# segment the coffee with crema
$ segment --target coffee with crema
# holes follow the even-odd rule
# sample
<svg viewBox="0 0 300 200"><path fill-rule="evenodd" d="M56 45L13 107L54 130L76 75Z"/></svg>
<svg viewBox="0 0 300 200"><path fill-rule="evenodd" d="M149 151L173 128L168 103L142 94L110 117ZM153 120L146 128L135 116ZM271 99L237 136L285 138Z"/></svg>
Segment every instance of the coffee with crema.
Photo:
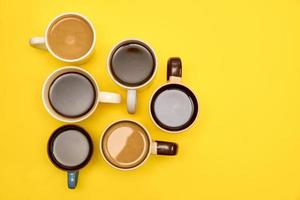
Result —
<svg viewBox="0 0 300 200"><path fill-rule="evenodd" d="M114 124L108 128L103 137L102 142L102 151L106 159L113 165L117 167L126 169L127 168L131 168L137 166L144 161L147 156L149 151L150 141L147 134L143 128L139 125L133 122L129 121L122 121Z"/></svg>
<svg viewBox="0 0 300 200"><path fill-rule="evenodd" d="M86 54L91 48L93 44L94 38L93 30L89 23L83 18L77 15L70 14L62 17L56 20L49 28L47 35L48 44L51 50L58 56L64 59L75 59L80 58Z"/></svg>

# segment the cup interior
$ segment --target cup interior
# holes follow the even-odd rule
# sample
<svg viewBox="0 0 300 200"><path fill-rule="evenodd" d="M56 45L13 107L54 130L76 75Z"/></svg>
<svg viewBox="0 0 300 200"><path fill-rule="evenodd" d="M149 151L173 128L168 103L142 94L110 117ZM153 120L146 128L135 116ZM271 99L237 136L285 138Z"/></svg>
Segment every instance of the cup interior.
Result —
<svg viewBox="0 0 300 200"><path fill-rule="evenodd" d="M161 87L156 91L152 97L150 104L150 110L151 116L155 123L161 128L169 132L178 132L182 131L191 126L194 122L197 116L198 112L198 102L196 97L194 93L190 89L185 86L181 84L171 83L172 84L167 84Z"/></svg>
<svg viewBox="0 0 300 200"><path fill-rule="evenodd" d="M42 97L44 105L48 112L55 118L62 121L67 122L75 122L80 121L84 119L94 112L97 106L98 102L99 89L97 84L93 77L87 72L84 70L77 67L63 67L53 72L47 79L44 84L42 92ZM75 117L65 116L57 111L53 106L50 100L49 95L50 89L53 83L56 79L62 75L69 73L77 73L82 75L88 79L92 84L95 89L95 95L93 104L87 112L83 113L80 115Z"/></svg>
<svg viewBox="0 0 300 200"><path fill-rule="evenodd" d="M101 152L107 162L114 167L120 169L126 170L135 168L139 166L146 160L149 155L150 151L151 141L150 137L146 130L142 126L135 122L128 120L124 120L116 122L107 128L102 136L100 143Z"/></svg>
<svg viewBox="0 0 300 200"><path fill-rule="evenodd" d="M152 80L156 72L157 64L155 53L151 47L144 42L139 40L133 39L131 40L126 40L119 43L111 50L108 61L108 66L109 72L112 78L118 84L123 87L128 88L136 88L144 86Z"/></svg>
<svg viewBox="0 0 300 200"><path fill-rule="evenodd" d="M89 55L93 49L95 45L95 30L91 22L85 17L77 13L65 13L58 16L51 21L48 26L46 30L46 45L52 55L59 59L63 61L70 62L75 62L79 61L83 59Z"/></svg>
<svg viewBox="0 0 300 200"><path fill-rule="evenodd" d="M88 133L82 128L78 126L74 125L65 125L55 130L49 139L48 144L48 155L53 164L62 170L66 170L70 171L74 170L78 170L84 167L88 163L91 158L93 150L93 145L92 140Z"/></svg>

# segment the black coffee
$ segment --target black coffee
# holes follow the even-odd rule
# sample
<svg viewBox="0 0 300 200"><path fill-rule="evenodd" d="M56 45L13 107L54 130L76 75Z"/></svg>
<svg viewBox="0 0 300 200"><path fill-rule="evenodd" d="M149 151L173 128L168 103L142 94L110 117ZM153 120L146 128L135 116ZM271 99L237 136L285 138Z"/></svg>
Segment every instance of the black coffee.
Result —
<svg viewBox="0 0 300 200"><path fill-rule="evenodd" d="M153 54L149 47L146 47L145 45L137 43L127 43L129 44L124 44L115 50L112 55L110 62L111 71L113 75L116 80L124 85L129 86L138 86L143 84L147 82L151 77L154 72L156 63L155 64L155 59Z"/></svg>
<svg viewBox="0 0 300 200"><path fill-rule="evenodd" d="M90 111L95 103L96 97L96 93L95 88L92 82L88 78L81 74L75 72L66 73L61 75L54 80L50 87L49 92L49 101L51 105L55 111L63 116L73 118L82 116Z"/></svg>
<svg viewBox="0 0 300 200"><path fill-rule="evenodd" d="M168 130L175 131L181 130L187 127L192 124L196 117L198 110L198 106L197 101L193 93L187 88L183 86L176 84L171 85L167 85L161 88L154 96L151 103L151 113L155 121L162 127Z"/></svg>

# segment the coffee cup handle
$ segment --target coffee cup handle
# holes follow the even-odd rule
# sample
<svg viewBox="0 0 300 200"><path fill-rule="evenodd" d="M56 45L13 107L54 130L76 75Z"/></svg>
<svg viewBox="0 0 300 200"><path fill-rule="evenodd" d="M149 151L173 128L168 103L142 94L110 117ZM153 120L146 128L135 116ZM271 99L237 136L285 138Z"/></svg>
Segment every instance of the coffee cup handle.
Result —
<svg viewBox="0 0 300 200"><path fill-rule="evenodd" d="M46 50L47 48L46 49L45 38L43 37L32 37L31 39L30 37L29 44L34 47L39 49L43 49Z"/></svg>
<svg viewBox="0 0 300 200"><path fill-rule="evenodd" d="M181 82L182 76L182 63L180 58L178 57L170 57L167 64L167 81L174 82Z"/></svg>
<svg viewBox="0 0 300 200"><path fill-rule="evenodd" d="M69 171L67 172L68 180L68 188L71 189L75 189L77 185L78 181L79 171Z"/></svg>
<svg viewBox="0 0 300 200"><path fill-rule="evenodd" d="M137 91L133 89L128 89L127 94L127 109L128 113L133 114L136 112L137 96Z"/></svg>
<svg viewBox="0 0 300 200"><path fill-rule="evenodd" d="M121 98L120 94L109 92L99 92L99 102L106 103L112 103L116 104L121 103Z"/></svg>
<svg viewBox="0 0 300 200"><path fill-rule="evenodd" d="M173 156L177 154L178 149L178 145L176 143L163 141L153 141L152 144L151 149L151 153L155 155L160 155Z"/></svg>

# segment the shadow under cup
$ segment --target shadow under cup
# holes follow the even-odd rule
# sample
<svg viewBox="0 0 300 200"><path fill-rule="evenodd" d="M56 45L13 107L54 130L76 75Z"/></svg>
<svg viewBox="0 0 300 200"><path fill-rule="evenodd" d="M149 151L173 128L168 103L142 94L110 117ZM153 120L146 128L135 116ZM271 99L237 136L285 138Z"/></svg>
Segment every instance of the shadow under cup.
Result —
<svg viewBox="0 0 300 200"><path fill-rule="evenodd" d="M88 133L82 128L78 126L74 125L65 125L55 130L49 139L48 143L47 152L48 150L48 155L52 163L57 167L68 172L68 187L73 190L77 184L79 172L80 169L87 165L92 156L93 148L92 140Z"/></svg>

